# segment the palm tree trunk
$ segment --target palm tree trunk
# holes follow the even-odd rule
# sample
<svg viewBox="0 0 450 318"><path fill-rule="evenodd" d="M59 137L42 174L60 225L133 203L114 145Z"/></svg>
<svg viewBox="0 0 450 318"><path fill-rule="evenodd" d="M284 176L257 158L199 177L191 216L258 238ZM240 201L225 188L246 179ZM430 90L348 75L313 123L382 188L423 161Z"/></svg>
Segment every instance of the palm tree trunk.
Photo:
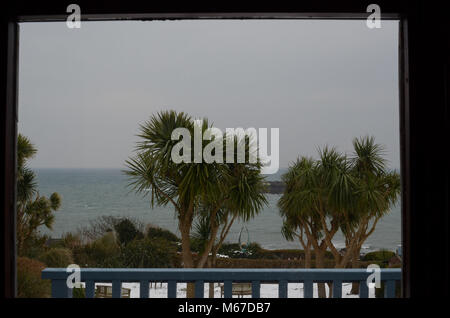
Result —
<svg viewBox="0 0 450 318"><path fill-rule="evenodd" d="M318 268L324 268L324 252L322 249L318 249L316 250L315 251L315 267ZM321 298L326 298L326 293L325 284L323 283L318 283L318 297Z"/></svg>
<svg viewBox="0 0 450 318"><path fill-rule="evenodd" d="M214 298L214 284L215 286L214 282L210 282L209 285L209 298ZM211 268L212 266L212 262L211 258L208 258L207 265L208 268Z"/></svg>
<svg viewBox="0 0 450 318"><path fill-rule="evenodd" d="M359 268L359 255L360 251L358 248L354 253L351 260L352 266L352 268ZM359 283L357 282L353 282L352 284L352 288L350 294L359 294Z"/></svg>
<svg viewBox="0 0 450 318"><path fill-rule="evenodd" d="M305 268L311 268L311 257L312 259L311 250L309 246L308 246L305 250Z"/></svg>
<svg viewBox="0 0 450 318"><path fill-rule="evenodd" d="M210 254L215 242L217 233L218 231L219 225L215 223L214 223L212 224L211 225L211 234L209 239L202 254L199 257L198 263L197 264L197 268L203 268L208 260Z"/></svg>
<svg viewBox="0 0 450 318"><path fill-rule="evenodd" d="M179 228L181 233L182 247L182 260L184 268L193 268L194 266L190 244L190 224L187 222L185 222L180 219L179 224ZM192 283L187 283L186 298L194 298L195 294L195 285Z"/></svg>

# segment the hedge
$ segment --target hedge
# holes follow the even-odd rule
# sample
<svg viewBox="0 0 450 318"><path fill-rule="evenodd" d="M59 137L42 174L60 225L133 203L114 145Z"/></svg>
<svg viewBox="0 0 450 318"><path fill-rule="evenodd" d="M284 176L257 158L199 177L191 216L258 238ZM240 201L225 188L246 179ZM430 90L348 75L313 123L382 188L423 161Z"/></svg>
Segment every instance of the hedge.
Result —
<svg viewBox="0 0 450 318"><path fill-rule="evenodd" d="M69 265L74 263L74 262L71 250L66 248L52 248L40 255L39 260L40 260L45 263L48 267L52 267L63 268L68 266Z"/></svg>
<svg viewBox="0 0 450 318"><path fill-rule="evenodd" d="M51 285L50 280L41 280L41 272L46 266L45 264L37 260L24 257L18 257L17 264L17 296L20 298L46 298L50 297L51 291Z"/></svg>
<svg viewBox="0 0 450 318"><path fill-rule="evenodd" d="M304 268L304 260L296 260L274 259L253 259L245 258L241 259L233 258L218 258L216 264L216 268ZM334 261L327 259L325 261L325 268L334 268ZM311 265L314 269L315 264L313 260Z"/></svg>
<svg viewBox="0 0 450 318"><path fill-rule="evenodd" d="M180 242L180 239L173 233L168 230L158 227L153 226L149 226L147 230L146 237L150 239L156 238L160 238L173 242Z"/></svg>

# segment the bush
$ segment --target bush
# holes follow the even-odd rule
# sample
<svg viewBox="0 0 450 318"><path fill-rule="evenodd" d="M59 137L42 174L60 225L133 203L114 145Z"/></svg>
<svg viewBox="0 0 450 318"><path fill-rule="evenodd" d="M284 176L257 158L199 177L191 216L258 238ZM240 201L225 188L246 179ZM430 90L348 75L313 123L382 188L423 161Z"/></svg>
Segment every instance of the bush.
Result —
<svg viewBox="0 0 450 318"><path fill-rule="evenodd" d="M180 242L180 239L173 233L168 230L159 227L149 226L147 230L146 237L149 239L158 238L162 238L168 241L173 242Z"/></svg>
<svg viewBox="0 0 450 318"><path fill-rule="evenodd" d="M119 221L114 225L114 229L117 234L118 241L122 244L127 244L135 239L139 239L143 238L143 233L138 230L136 226L130 219L126 218Z"/></svg>
<svg viewBox="0 0 450 318"><path fill-rule="evenodd" d="M247 247L242 247L237 243L224 243L221 247L218 252L220 254L226 255L232 258L250 258L254 259L256 258L260 258L264 251L258 243L250 243Z"/></svg>
<svg viewBox="0 0 450 318"><path fill-rule="evenodd" d="M109 232L99 239L93 242L77 248L73 250L74 257L74 261L82 267L101 267L105 268L120 267L122 266L120 259L121 251L119 246L117 243L113 232Z"/></svg>
<svg viewBox="0 0 450 318"><path fill-rule="evenodd" d="M18 298L43 298L50 297L51 289L51 285L49 280L41 280L41 274L42 270L46 267L43 263L36 260L25 257L18 257L17 268Z"/></svg>
<svg viewBox="0 0 450 318"><path fill-rule="evenodd" d="M127 218L121 218L113 216L102 216L90 221L89 225L82 227L78 229L78 236L84 241L91 242L99 239L109 232L114 231L117 224L126 219L134 225L134 226L139 232L143 232L143 225L138 221L133 219Z"/></svg>
<svg viewBox="0 0 450 318"><path fill-rule="evenodd" d="M74 287L72 291L72 298L86 298L85 292L85 288L81 287Z"/></svg>
<svg viewBox="0 0 450 318"><path fill-rule="evenodd" d="M20 256L27 257L33 259L35 259L46 250L46 243L50 237L46 235L40 235L36 233L35 233L31 235L27 237L26 237L20 250L18 250L18 255Z"/></svg>
<svg viewBox="0 0 450 318"><path fill-rule="evenodd" d="M122 249L122 262L125 267L136 268L167 268L176 267L176 249L173 243L160 238L156 238L151 240L147 238L148 239L136 240L129 243L126 247Z"/></svg>
<svg viewBox="0 0 450 318"><path fill-rule="evenodd" d="M216 262L216 268L304 268L304 260L270 259L261 259L239 258L218 258ZM324 268L334 268L334 261L330 259L325 259L324 264ZM313 268L315 267L315 263L316 262L312 261L311 266Z"/></svg>
<svg viewBox="0 0 450 318"><path fill-rule="evenodd" d="M236 254L233 252L237 251L241 250L241 249L238 243L223 243L219 249L218 252L220 254L226 255L230 257L232 257Z"/></svg>
<svg viewBox="0 0 450 318"><path fill-rule="evenodd" d="M221 247L218 252L220 254L226 255L232 258L241 258L264 259L304 259L304 251L299 249L291 249L269 250L262 248L259 244L255 243L251 243L247 249L248 253L241 253L241 247L236 243L224 243ZM325 259L334 259L333 254L329 251L325 251ZM311 258L314 260L316 256L312 250Z"/></svg>
<svg viewBox="0 0 450 318"><path fill-rule="evenodd" d="M68 249L72 250L83 245L82 238L81 240L80 234L66 233L68 234L63 235L63 236L60 243L60 247L68 248Z"/></svg>
<svg viewBox="0 0 450 318"><path fill-rule="evenodd" d="M286 249L284 250L262 250L260 253L261 258L274 259L304 259L305 254L303 250L295 249ZM313 258L314 254L313 252L311 256Z"/></svg>
<svg viewBox="0 0 450 318"><path fill-rule="evenodd" d="M192 252L198 253L202 253L205 247L205 241L197 238L191 238L190 241L190 247ZM180 247L180 252L181 250L181 245Z"/></svg>
<svg viewBox="0 0 450 318"><path fill-rule="evenodd" d="M74 262L71 250L70 250L66 248L52 248L42 254L39 258L42 262L43 262L49 267L59 267L61 268L66 267Z"/></svg>
<svg viewBox="0 0 450 318"><path fill-rule="evenodd" d="M366 254L365 254L362 260L365 261L376 261L385 262L387 263L395 254L394 252L385 250L382 250L378 251L370 252Z"/></svg>

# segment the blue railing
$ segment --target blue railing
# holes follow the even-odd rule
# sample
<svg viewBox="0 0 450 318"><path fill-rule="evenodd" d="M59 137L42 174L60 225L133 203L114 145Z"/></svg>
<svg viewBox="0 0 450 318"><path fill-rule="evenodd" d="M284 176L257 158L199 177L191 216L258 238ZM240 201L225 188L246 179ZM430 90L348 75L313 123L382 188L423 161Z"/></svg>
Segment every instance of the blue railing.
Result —
<svg viewBox="0 0 450 318"><path fill-rule="evenodd" d="M288 283L303 283L304 298L313 298L313 283L332 283L332 295L336 298L342 298L342 283L359 282L359 298L368 298L369 293L366 281L371 272L368 272L364 269L116 269L94 268L82 268L80 272L80 280L85 283L85 296L92 299L95 295L95 283L102 282L112 283L112 298L120 298L122 282L133 282L140 283L140 298L149 298L149 282L166 282L168 286L168 298L176 298L177 292L177 283L184 282L190 282L195 283L195 298L204 298L204 284L212 282L224 284L224 298L232 298L232 282L249 282L252 286L252 298L260 298L260 283L275 283L279 285L278 292L279 298L286 298L288 293ZM72 298L72 289L68 288L67 279L71 272L67 272L65 268L47 268L42 271L42 278L51 280L53 298ZM386 298L395 298L396 282L401 280L401 269L380 269L380 279L384 284L384 294Z"/></svg>

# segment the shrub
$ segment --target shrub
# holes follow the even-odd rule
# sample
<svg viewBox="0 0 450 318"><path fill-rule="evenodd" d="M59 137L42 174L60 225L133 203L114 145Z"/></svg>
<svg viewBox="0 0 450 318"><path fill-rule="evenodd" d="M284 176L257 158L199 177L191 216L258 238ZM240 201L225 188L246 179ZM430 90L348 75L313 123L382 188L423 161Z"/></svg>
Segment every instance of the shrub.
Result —
<svg viewBox="0 0 450 318"><path fill-rule="evenodd" d="M46 267L43 263L36 260L25 257L18 257L17 265L17 269L18 297L23 298L41 298L50 297L51 288L50 281L41 279L41 274L42 270Z"/></svg>
<svg viewBox="0 0 450 318"><path fill-rule="evenodd" d="M251 243L247 246L242 248L239 244L235 243L224 243L221 247L218 252L220 254L226 255L232 258L251 258L253 259L258 258L262 258L261 257L263 250L259 244L257 243Z"/></svg>
<svg viewBox="0 0 450 318"><path fill-rule="evenodd" d="M99 239L93 242L80 247L74 249L73 251L75 263L79 264L80 266L91 267L102 267L106 268L117 267L121 267L122 265L120 261L120 253L121 251L119 246L117 243L113 232L109 232Z"/></svg>
<svg viewBox="0 0 450 318"><path fill-rule="evenodd" d="M143 238L143 233L138 230L136 226L130 219L126 218L119 221L119 222L114 225L114 230L116 231L118 240L122 244L127 244L133 240L135 239L139 239Z"/></svg>
<svg viewBox="0 0 450 318"><path fill-rule="evenodd" d="M206 241L196 238L191 238L190 241L190 247L192 252L201 253L204 249L206 243L204 242Z"/></svg>
<svg viewBox="0 0 450 318"><path fill-rule="evenodd" d="M81 240L80 234L79 234L68 233L62 236L61 244L60 242L61 247L67 248L71 250L72 250L83 245L82 238Z"/></svg>
<svg viewBox="0 0 450 318"><path fill-rule="evenodd" d="M143 232L143 225L138 221L133 219L127 218L121 218L113 216L102 216L90 221L89 225L79 228L78 231L79 237L84 241L92 242L99 239L109 232L114 231L117 224L124 220L129 220L139 232Z"/></svg>
<svg viewBox="0 0 450 318"><path fill-rule="evenodd" d="M85 288L81 287L74 287L72 291L72 297L75 298L86 298L85 292Z"/></svg>
<svg viewBox="0 0 450 318"><path fill-rule="evenodd" d="M71 250L70 250L66 248L52 248L42 254L39 258L42 262L43 262L49 267L66 267L74 262Z"/></svg>
<svg viewBox="0 0 450 318"><path fill-rule="evenodd" d="M158 238L162 238L168 241L173 242L180 242L180 239L173 233L168 230L158 227L153 226L149 226L147 230L146 237L149 239Z"/></svg>
<svg viewBox="0 0 450 318"><path fill-rule="evenodd" d="M232 257L236 254L233 252L240 250L242 250L241 249L238 243L223 243L219 249L218 252L220 254L226 255L230 257Z"/></svg>
<svg viewBox="0 0 450 318"><path fill-rule="evenodd" d="M261 259L239 258L218 258L216 262L216 268L304 268L304 260L298 260L276 259ZM324 268L334 268L334 261L329 259L325 259L324 264ZM311 265L314 269L315 265L313 260Z"/></svg>
<svg viewBox="0 0 450 318"><path fill-rule="evenodd" d="M236 243L224 243L217 253L226 255L232 258L239 258L266 259L304 259L304 251L299 249L291 249L269 250L262 248L259 244L255 243L251 243L247 249L248 253L241 253L241 247ZM325 259L334 259L333 254L329 251L325 251ZM315 255L313 251L311 256L314 261Z"/></svg>
<svg viewBox="0 0 450 318"><path fill-rule="evenodd" d="M122 262L125 267L136 268L168 268L177 266L175 263L176 249L173 243L160 238L152 239L152 240L148 239L135 240L126 245L122 250Z"/></svg>
<svg viewBox="0 0 450 318"><path fill-rule="evenodd" d="M370 252L366 254L365 254L362 260L365 261L375 261L388 262L395 254L394 252L385 250L381 250L379 251Z"/></svg>
<svg viewBox="0 0 450 318"><path fill-rule="evenodd" d="M33 234L25 238L21 248L18 252L19 256L27 257L33 259L38 258L38 256L44 252L45 252L46 248L46 243L50 237L46 235L40 235L36 233Z"/></svg>

